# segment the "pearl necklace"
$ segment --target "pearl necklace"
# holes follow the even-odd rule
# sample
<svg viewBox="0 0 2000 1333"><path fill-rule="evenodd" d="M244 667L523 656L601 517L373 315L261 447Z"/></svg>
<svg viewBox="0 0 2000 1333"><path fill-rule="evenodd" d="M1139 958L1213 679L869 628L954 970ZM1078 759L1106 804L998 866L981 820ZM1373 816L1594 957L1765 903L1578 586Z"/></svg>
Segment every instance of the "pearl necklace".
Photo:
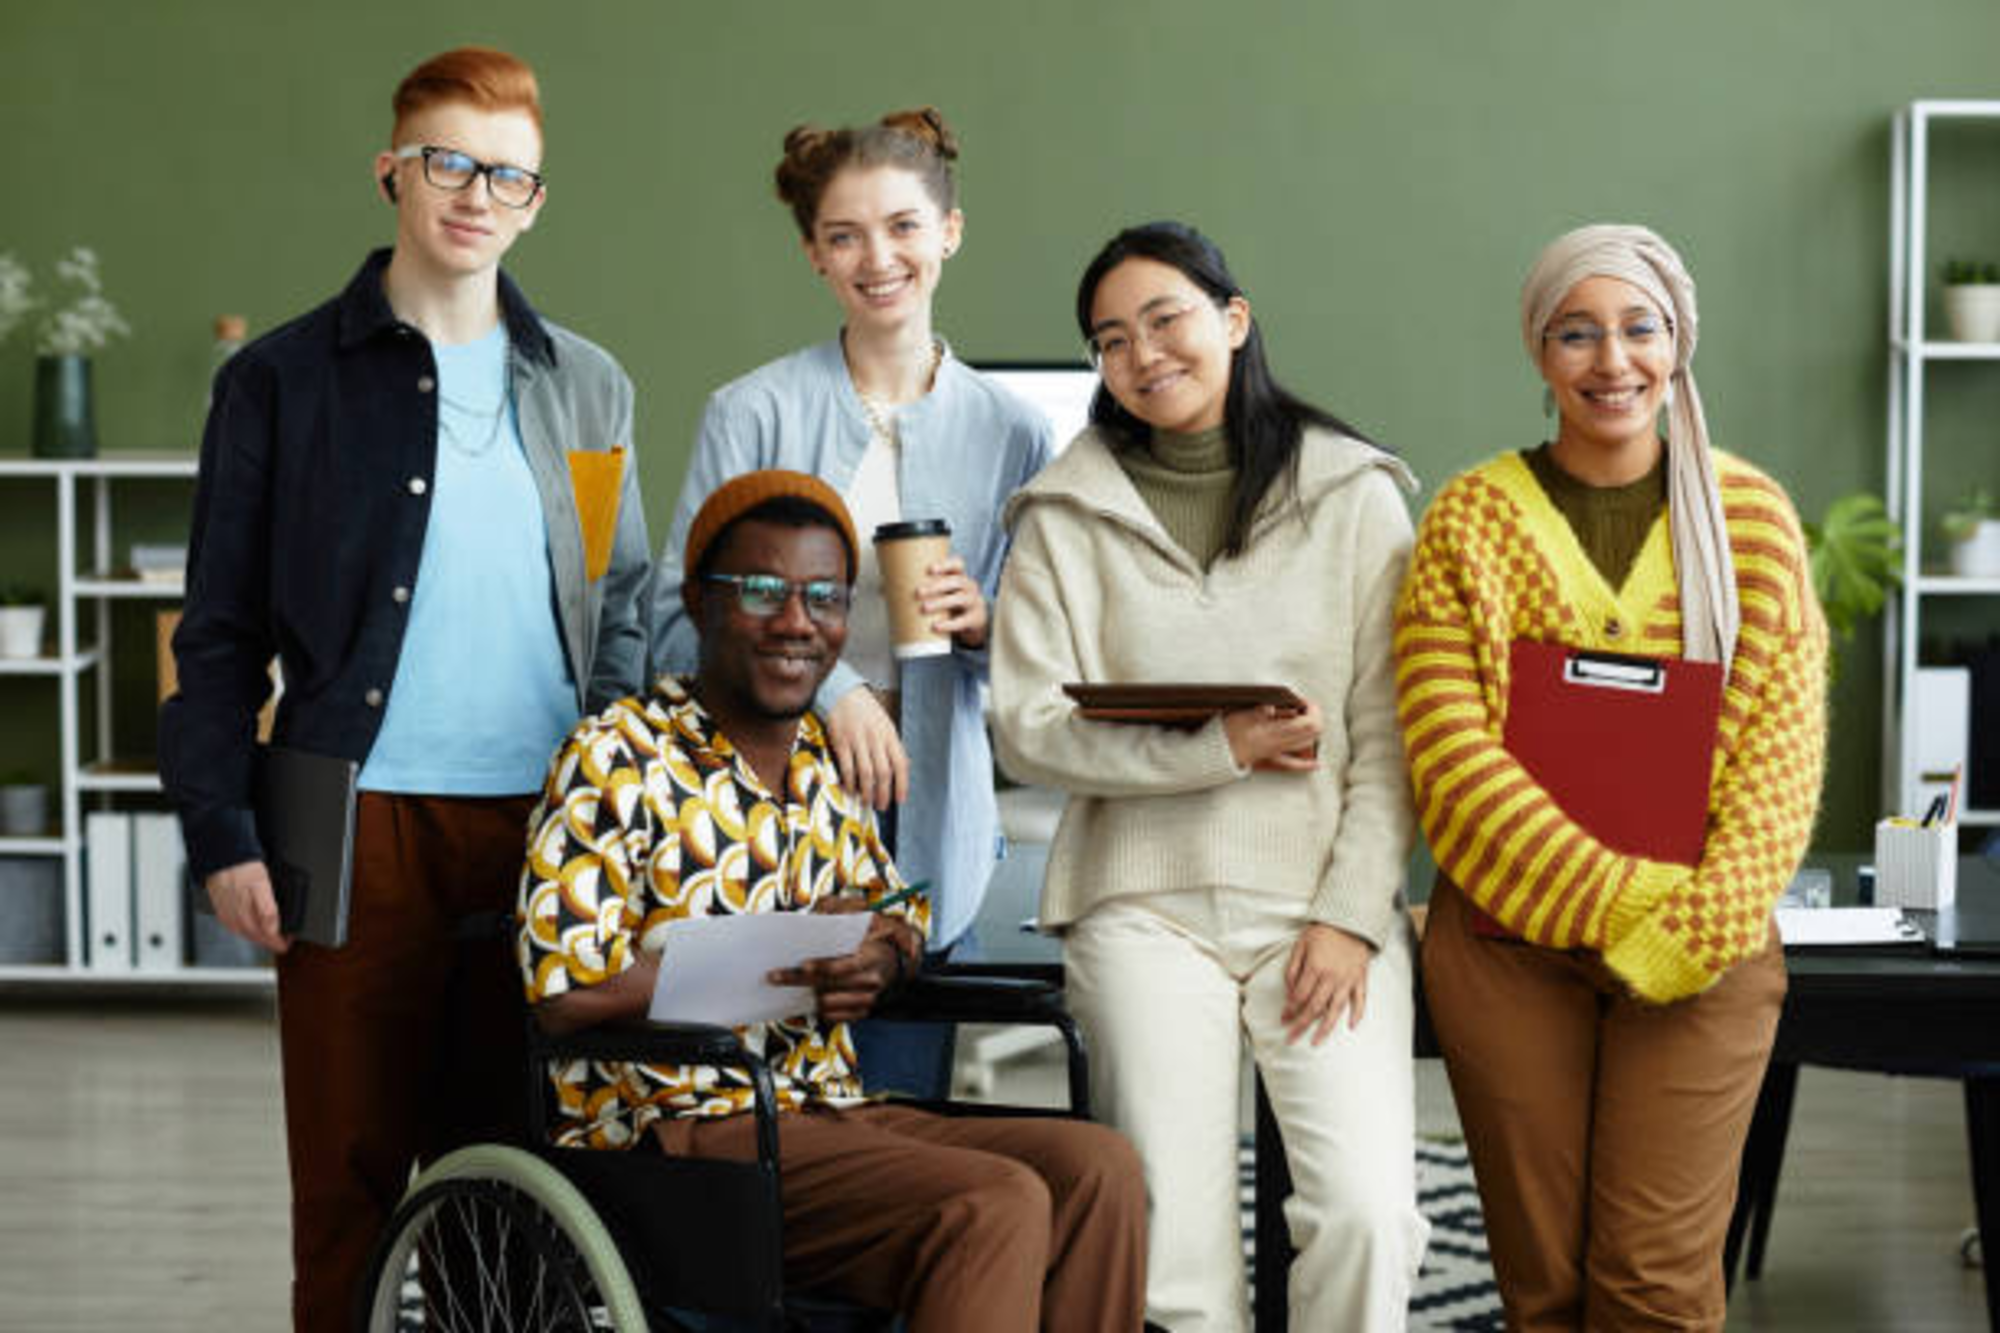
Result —
<svg viewBox="0 0 2000 1333"><path fill-rule="evenodd" d="M893 414L893 405L880 398L861 391L857 387L856 393L876 437L892 445L899 442ZM934 340L929 364L924 379L924 392L928 393L933 386L945 352L942 343Z"/></svg>

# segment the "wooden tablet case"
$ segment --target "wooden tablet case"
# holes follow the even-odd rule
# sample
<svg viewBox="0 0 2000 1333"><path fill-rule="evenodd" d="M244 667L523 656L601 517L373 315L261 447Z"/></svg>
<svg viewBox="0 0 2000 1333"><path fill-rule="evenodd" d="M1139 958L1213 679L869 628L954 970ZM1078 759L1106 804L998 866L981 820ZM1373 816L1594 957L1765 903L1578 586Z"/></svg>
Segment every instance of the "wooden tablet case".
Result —
<svg viewBox="0 0 2000 1333"><path fill-rule="evenodd" d="M1077 703L1078 716L1096 720L1191 726L1200 724L1216 714L1253 706L1267 705L1302 712L1306 702L1290 688L1281 685L1189 682L1108 683L1074 682L1063 685L1064 692Z"/></svg>

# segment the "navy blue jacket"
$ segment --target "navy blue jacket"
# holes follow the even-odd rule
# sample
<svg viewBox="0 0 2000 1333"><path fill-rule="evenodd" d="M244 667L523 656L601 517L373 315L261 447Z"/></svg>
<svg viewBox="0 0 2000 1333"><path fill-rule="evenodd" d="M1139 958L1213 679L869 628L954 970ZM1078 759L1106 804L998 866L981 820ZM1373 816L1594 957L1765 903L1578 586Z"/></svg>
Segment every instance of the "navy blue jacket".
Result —
<svg viewBox="0 0 2000 1333"><path fill-rule="evenodd" d="M251 811L255 718L270 691L268 664L277 657L283 681L273 740L302 750L365 761L382 724L421 564L437 448L436 364L427 337L394 316L381 284L390 252L374 252L340 296L248 345L219 372L203 443L190 540L186 607L174 641L179 690L161 708L159 747L162 781L181 814L191 871L197 876L262 856ZM595 345L540 318L504 273L499 284L522 438L543 504L557 613L581 715L640 689L645 674L648 549L632 439L632 387L614 360ZM624 448L627 454L610 566L598 579L588 579L567 452Z"/></svg>

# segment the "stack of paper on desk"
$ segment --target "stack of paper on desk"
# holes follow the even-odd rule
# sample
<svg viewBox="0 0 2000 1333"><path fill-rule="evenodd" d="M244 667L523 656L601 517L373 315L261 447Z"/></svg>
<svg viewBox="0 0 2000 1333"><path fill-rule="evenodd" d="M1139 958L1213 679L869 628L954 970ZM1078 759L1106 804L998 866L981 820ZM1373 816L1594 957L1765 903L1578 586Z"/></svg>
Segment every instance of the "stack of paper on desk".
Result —
<svg viewBox="0 0 2000 1333"><path fill-rule="evenodd" d="M1778 907L1774 915L1782 942L1787 947L1843 946L1922 943L1925 938L1921 929L1896 907L1860 907L1814 908Z"/></svg>

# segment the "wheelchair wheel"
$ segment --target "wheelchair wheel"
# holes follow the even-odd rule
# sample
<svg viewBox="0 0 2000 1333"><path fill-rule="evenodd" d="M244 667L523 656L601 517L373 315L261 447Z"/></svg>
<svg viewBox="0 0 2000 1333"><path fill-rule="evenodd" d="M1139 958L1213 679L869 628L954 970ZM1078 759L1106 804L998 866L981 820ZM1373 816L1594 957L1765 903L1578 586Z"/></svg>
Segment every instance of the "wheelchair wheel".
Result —
<svg viewBox="0 0 2000 1333"><path fill-rule="evenodd" d="M647 1333L648 1326L637 1291L611 1236L583 1196L556 1169L526 1151L501 1145L476 1145L452 1153L419 1174L396 1212L371 1264L366 1285L365 1333L457 1333L461 1330L550 1333Z"/></svg>

